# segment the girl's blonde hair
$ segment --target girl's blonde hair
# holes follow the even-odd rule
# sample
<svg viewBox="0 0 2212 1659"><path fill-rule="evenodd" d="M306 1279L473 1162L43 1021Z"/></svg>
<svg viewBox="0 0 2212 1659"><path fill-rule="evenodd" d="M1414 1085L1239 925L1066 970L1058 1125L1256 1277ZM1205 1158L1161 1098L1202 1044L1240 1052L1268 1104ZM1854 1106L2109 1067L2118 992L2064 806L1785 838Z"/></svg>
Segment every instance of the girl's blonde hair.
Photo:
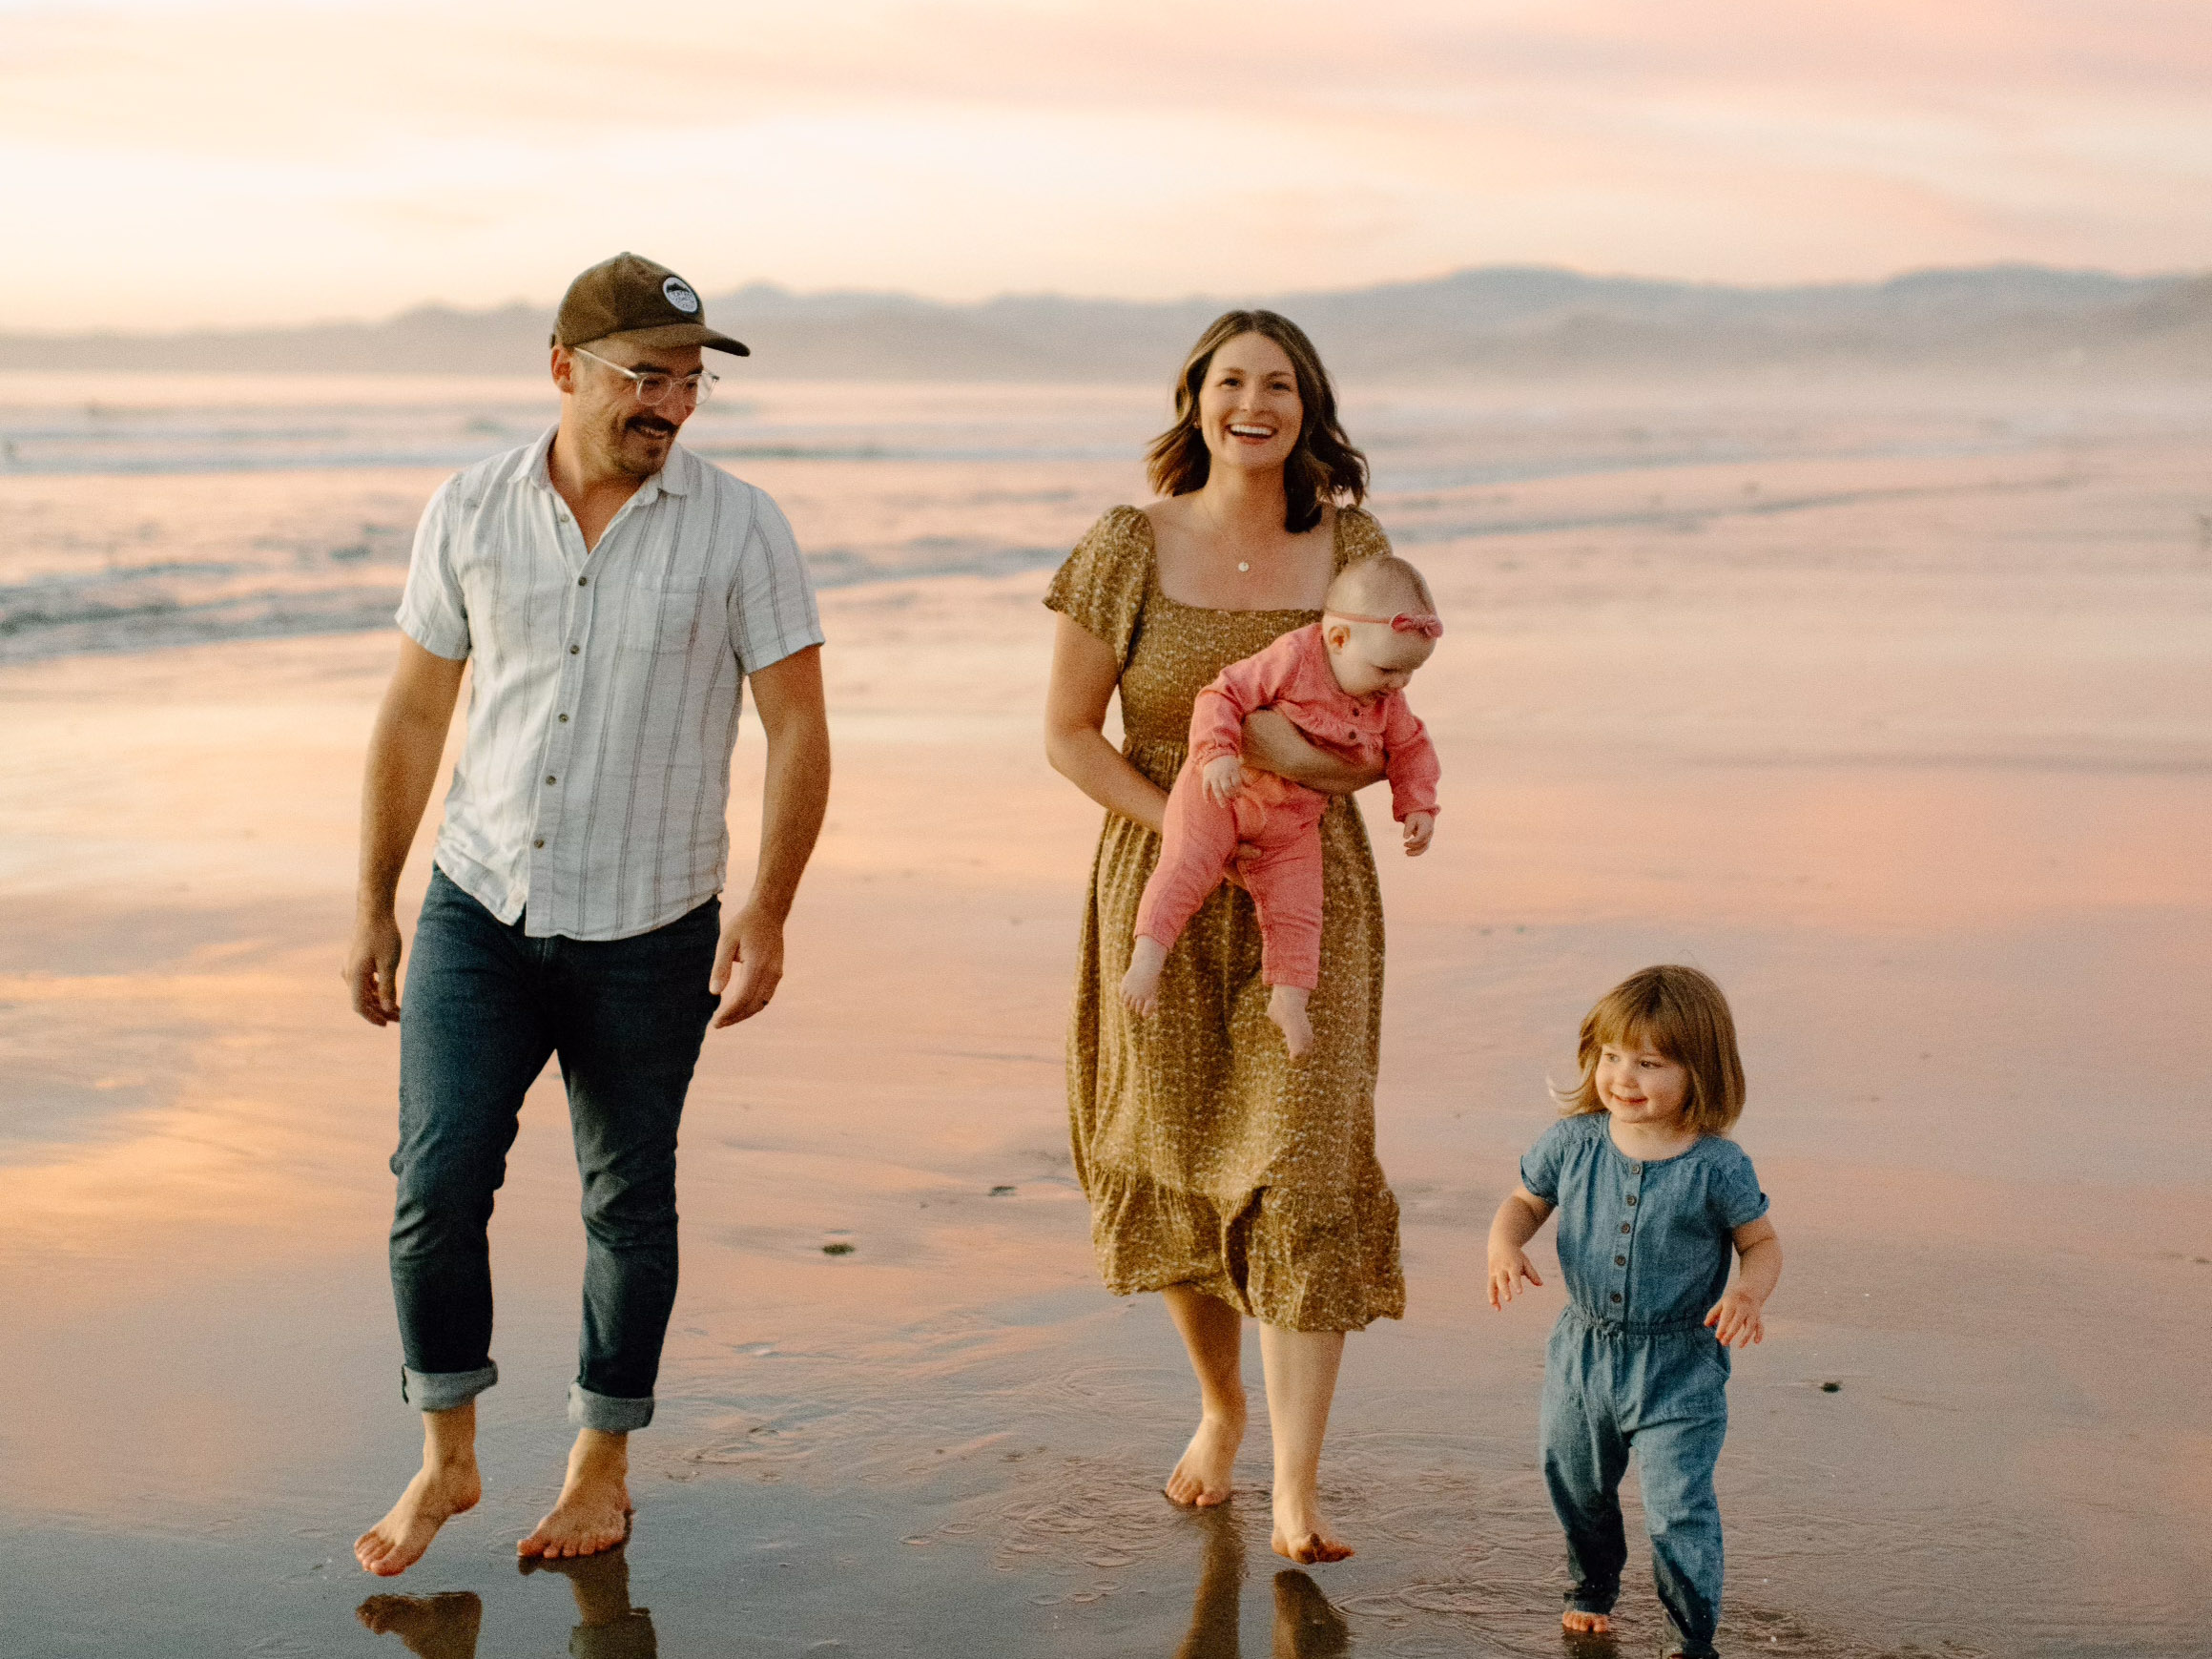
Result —
<svg viewBox="0 0 2212 1659"><path fill-rule="evenodd" d="M1731 1013L1720 986L1706 973L1688 966L1664 964L1641 969L1604 995L1582 1021L1578 1043L1579 1085L1571 1090L1551 1090L1565 1116L1604 1111L1594 1078L1601 1052L1605 1047L1649 1047L1685 1068L1688 1078L1684 1123L1701 1135L1726 1135L1740 1117L1746 1099L1746 1083Z"/></svg>

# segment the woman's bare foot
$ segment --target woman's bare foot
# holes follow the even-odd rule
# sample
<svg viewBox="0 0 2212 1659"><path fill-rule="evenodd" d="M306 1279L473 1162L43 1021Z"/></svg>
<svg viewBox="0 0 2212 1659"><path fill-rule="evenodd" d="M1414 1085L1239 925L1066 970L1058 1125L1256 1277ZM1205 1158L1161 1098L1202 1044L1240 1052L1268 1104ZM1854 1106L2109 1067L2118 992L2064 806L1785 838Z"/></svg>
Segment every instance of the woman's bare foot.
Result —
<svg viewBox="0 0 2212 1659"><path fill-rule="evenodd" d="M482 1619L482 1601L474 1592L444 1592L424 1598L382 1594L369 1597L357 1609L357 1618L370 1632L398 1634L408 1650L424 1659L474 1659Z"/></svg>
<svg viewBox="0 0 2212 1659"><path fill-rule="evenodd" d="M1330 1602L1313 1579L1294 1568L1285 1568L1274 1575L1273 1659L1339 1659L1351 1649L1351 1629L1345 1615Z"/></svg>
<svg viewBox="0 0 2212 1659"><path fill-rule="evenodd" d="M1612 1628L1608 1615L1569 1607L1562 1614L1562 1628L1567 1632L1581 1634L1609 1634Z"/></svg>
<svg viewBox="0 0 2212 1659"><path fill-rule="evenodd" d="M1301 1565L1339 1562L1352 1557L1356 1551L1333 1536L1320 1516L1316 1498L1310 1494L1303 1495L1288 1493L1278 1484L1273 1503L1273 1527L1271 1545L1275 1553Z"/></svg>
<svg viewBox="0 0 2212 1659"><path fill-rule="evenodd" d="M481 1477L472 1454L457 1459L432 1460L426 1453L425 1463L385 1517L357 1540L353 1550L362 1569L381 1576L397 1576L421 1558L445 1521L475 1506L482 1495Z"/></svg>
<svg viewBox="0 0 2212 1659"><path fill-rule="evenodd" d="M1166 1483L1165 1494L1175 1503L1203 1508L1227 1503L1231 1494L1233 1465L1245 1429L1243 1415L1206 1414Z"/></svg>
<svg viewBox="0 0 2212 1659"><path fill-rule="evenodd" d="M620 1545L627 1538L631 1506L627 1488L627 1435L584 1428L571 1450L563 1488L552 1509L516 1547L518 1555L559 1558L589 1555Z"/></svg>
<svg viewBox="0 0 2212 1659"><path fill-rule="evenodd" d="M1281 1029L1292 1059L1297 1060L1312 1047L1313 1036L1307 1011L1310 990L1304 987L1278 985L1271 989L1268 1011L1269 1018Z"/></svg>
<svg viewBox="0 0 2212 1659"><path fill-rule="evenodd" d="M1156 1010L1158 986L1167 954L1167 947L1147 936L1140 936L1133 943L1129 966L1122 983L1120 995L1132 1011L1148 1016Z"/></svg>

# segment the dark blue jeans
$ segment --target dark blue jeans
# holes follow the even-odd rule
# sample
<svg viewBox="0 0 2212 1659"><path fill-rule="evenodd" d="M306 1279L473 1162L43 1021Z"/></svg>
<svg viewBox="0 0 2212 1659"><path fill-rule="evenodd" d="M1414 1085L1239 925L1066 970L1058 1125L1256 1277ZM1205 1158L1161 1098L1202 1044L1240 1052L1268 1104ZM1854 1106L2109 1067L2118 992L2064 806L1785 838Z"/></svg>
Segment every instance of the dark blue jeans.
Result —
<svg viewBox="0 0 2212 1659"><path fill-rule="evenodd" d="M400 1142L390 1165L399 1182L389 1257L404 1356L403 1397L425 1412L459 1406L498 1379L489 1352L494 1314L486 1231L526 1092L555 1053L568 1089L588 1242L578 1377L570 1389L569 1419L582 1426L624 1433L651 1422L654 1381L677 1280L676 1146L682 1107L715 999L706 990L720 923L714 900L656 931L610 943L527 937L434 870L414 943L403 998Z"/></svg>

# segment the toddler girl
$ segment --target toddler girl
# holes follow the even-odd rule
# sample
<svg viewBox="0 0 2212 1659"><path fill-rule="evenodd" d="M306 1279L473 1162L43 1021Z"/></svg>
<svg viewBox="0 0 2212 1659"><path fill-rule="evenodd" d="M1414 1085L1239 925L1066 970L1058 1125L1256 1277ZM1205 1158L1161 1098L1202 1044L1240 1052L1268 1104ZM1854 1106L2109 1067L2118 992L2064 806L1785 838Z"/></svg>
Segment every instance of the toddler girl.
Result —
<svg viewBox="0 0 2212 1659"><path fill-rule="evenodd" d="M1423 727L1407 706L1401 690L1431 653L1441 632L1426 585L1412 565L1388 555L1349 565L1331 584L1320 623L1288 632L1257 654L1231 664L1194 699L1189 757L1168 794L1160 859L1144 890L1123 997L1137 1013L1152 1013L1165 957L1203 902L1233 864L1251 895L1262 935L1262 973L1271 990L1269 1010L1295 1060L1313 1040L1306 1005L1318 977L1323 885L1320 820L1331 798L1269 772L1243 770L1241 724L1255 709L1275 708L1317 747L1357 765L1384 765L1409 857L1425 852L1433 835L1440 767Z"/></svg>
<svg viewBox="0 0 2212 1659"><path fill-rule="evenodd" d="M1627 1550L1617 1492L1631 1451L1637 1457L1657 1588L1686 1659L1712 1655L1723 1581L1723 1538L1711 1478L1726 1432L1729 1349L1763 1339L1762 1308L1780 1276L1782 1253L1749 1158L1726 1135L1740 1114L1746 1091L1730 1012L1719 986L1698 969L1673 965L1645 968L1607 993L1580 1027L1580 1086L1559 1098L1564 1113L1520 1162L1520 1184L1495 1214L1487 1252L1492 1307L1513 1300L1518 1283L1541 1284L1522 1249L1556 1208L1561 1216L1558 1250L1570 1298L1549 1339L1541 1415L1542 1466L1548 1492L1566 1537L1570 1576L1563 1624L1568 1631L1606 1632ZM1731 1245L1742 1262L1735 1288L1726 1291Z"/></svg>

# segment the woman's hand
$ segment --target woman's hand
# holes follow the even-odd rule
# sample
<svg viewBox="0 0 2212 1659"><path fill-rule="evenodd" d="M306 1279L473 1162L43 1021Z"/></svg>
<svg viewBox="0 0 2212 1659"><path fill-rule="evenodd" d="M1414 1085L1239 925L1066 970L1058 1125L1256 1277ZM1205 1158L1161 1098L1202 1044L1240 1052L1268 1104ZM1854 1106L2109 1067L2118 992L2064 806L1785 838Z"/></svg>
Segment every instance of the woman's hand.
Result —
<svg viewBox="0 0 2212 1659"><path fill-rule="evenodd" d="M1329 755L1307 740L1288 718L1272 709L1261 709L1249 715L1242 726L1246 762L1328 795L1349 795L1385 777L1382 768L1357 768Z"/></svg>
<svg viewBox="0 0 2212 1659"><path fill-rule="evenodd" d="M1431 843L1435 826L1435 815L1427 812L1416 812L1407 815L1403 821L1404 849L1408 857L1418 857L1426 851Z"/></svg>
<svg viewBox="0 0 2212 1659"><path fill-rule="evenodd" d="M1241 759L1235 756L1219 756L1205 763L1201 776L1205 794L1217 804L1226 805L1240 793L1245 783Z"/></svg>

